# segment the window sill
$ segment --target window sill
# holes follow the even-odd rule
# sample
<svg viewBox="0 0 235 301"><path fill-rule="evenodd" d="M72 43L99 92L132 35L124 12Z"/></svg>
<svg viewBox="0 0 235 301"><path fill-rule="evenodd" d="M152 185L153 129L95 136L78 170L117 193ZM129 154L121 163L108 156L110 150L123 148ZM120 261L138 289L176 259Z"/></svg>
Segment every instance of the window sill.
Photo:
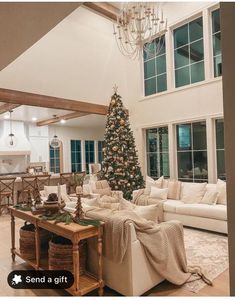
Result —
<svg viewBox="0 0 235 301"><path fill-rule="evenodd" d="M154 98L160 97L166 95L177 92L186 90L191 89L195 87L201 86L212 83L222 81L222 76L218 76L220 77L213 78L208 80L206 80L196 83L185 86L180 87L171 89L169 90L151 95L142 97L143 98L139 99L139 102L150 100Z"/></svg>

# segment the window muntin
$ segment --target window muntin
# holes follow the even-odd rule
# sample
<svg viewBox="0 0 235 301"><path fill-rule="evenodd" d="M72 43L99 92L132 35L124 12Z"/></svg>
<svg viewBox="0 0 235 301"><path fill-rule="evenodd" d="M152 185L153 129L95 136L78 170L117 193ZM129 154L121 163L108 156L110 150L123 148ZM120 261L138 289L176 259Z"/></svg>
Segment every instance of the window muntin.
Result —
<svg viewBox="0 0 235 301"><path fill-rule="evenodd" d="M175 86L178 87L202 81L205 79L204 64L203 29L203 24L202 17L199 18L188 23L174 30L174 57L175 79Z"/></svg>
<svg viewBox="0 0 235 301"><path fill-rule="evenodd" d="M178 176L179 180L183 181L200 182L208 181L207 153L207 148L206 125L206 121L192 123L182 124L176 125L177 141L177 150L178 172Z"/></svg>
<svg viewBox="0 0 235 301"><path fill-rule="evenodd" d="M144 76L145 96L146 96L161 92L167 90L166 64L166 55L165 40L165 36L156 39L148 46L150 50L150 55L144 51ZM161 40L160 42L162 46L159 53L158 48L156 52L156 50L157 44L159 40L160 38ZM158 54L155 53L158 52Z"/></svg>
<svg viewBox="0 0 235 301"><path fill-rule="evenodd" d="M212 12L212 33L213 53L213 59L214 73L214 77L217 77L222 75L222 63L221 44L221 38L220 19L220 10L218 9Z"/></svg>
<svg viewBox="0 0 235 301"><path fill-rule="evenodd" d="M74 172L78 172L82 171L82 157L81 144L81 140L72 140L70 141L71 149L71 171Z"/></svg>
<svg viewBox="0 0 235 301"><path fill-rule="evenodd" d="M90 163L94 163L95 161L95 154L94 141L88 140L86 140L85 143L85 154L86 166L86 170L88 174L89 172L89 165Z"/></svg>
<svg viewBox="0 0 235 301"><path fill-rule="evenodd" d="M50 146L49 145L50 161L50 172L56 173L60 173L61 172L60 167L60 148L54 148Z"/></svg>
<svg viewBox="0 0 235 301"><path fill-rule="evenodd" d="M217 177L222 180L226 180L225 163L225 157L224 138L224 120L222 119L217 119L216 121L215 119L216 135L216 148L217 166Z"/></svg>
<svg viewBox="0 0 235 301"><path fill-rule="evenodd" d="M169 177L169 157L168 134L168 127L160 127L158 128L150 129L146 130L146 144L147 150L146 148L147 158L147 174L152 177L154 178L158 178L163 175L166 177Z"/></svg>

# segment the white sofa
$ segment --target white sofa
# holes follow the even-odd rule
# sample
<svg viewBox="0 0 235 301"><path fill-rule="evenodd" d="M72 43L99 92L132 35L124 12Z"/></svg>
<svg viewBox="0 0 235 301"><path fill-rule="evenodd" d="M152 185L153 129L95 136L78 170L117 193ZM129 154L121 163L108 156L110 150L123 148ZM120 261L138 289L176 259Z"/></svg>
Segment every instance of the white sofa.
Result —
<svg viewBox="0 0 235 301"><path fill-rule="evenodd" d="M168 199L163 201L164 221L177 220L181 221L183 225L203 229L223 233L228 233L227 228L227 206L220 204L211 205L199 203L190 203L192 204L185 203L181 200ZM213 185L216 190L216 184L211 184L207 184L207 187L213 188ZM134 191L133 196L134 198L138 191ZM182 188L186 183L182 182Z"/></svg>
<svg viewBox="0 0 235 301"><path fill-rule="evenodd" d="M105 285L114 290L125 296L139 296L141 295L164 280L159 274L152 272L152 269L149 269L149 263L146 258L144 250L136 236L134 225L130 222L128 236L129 238L127 250L122 263L120 264L113 261L103 256L103 276L105 283ZM97 252L96 248L97 244L93 242L95 238L88 239L88 257L93 259L87 261L88 267L92 273L97 274L98 268L97 264L98 264ZM74 212L74 209L76 205L76 202L70 202L66 204L65 209L70 212Z"/></svg>

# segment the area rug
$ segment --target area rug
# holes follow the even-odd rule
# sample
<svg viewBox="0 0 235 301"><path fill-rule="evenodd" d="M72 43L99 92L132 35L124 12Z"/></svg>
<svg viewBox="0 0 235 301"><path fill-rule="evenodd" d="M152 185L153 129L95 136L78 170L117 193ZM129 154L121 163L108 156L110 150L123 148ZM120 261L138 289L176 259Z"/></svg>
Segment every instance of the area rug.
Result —
<svg viewBox="0 0 235 301"><path fill-rule="evenodd" d="M184 236L186 252L187 257L188 265L197 265L201 266L203 270L209 277L209 279L213 280L228 268L228 236L207 231L185 228L184 229ZM183 284L183 288L192 292L196 293L208 284L201 280L197 280L190 283Z"/></svg>

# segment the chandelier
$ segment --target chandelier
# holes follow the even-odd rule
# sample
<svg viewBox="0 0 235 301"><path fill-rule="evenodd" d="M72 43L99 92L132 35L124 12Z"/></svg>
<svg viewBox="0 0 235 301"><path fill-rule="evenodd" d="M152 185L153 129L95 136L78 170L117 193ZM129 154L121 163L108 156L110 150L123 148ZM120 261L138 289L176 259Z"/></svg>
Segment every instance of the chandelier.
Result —
<svg viewBox="0 0 235 301"><path fill-rule="evenodd" d="M61 145L61 141L58 137L56 133L56 128L54 128L54 135L52 139L50 141L50 146L55 149L60 147ZM56 121L58 119L57 116L58 115L53 115L53 117Z"/></svg>
<svg viewBox="0 0 235 301"><path fill-rule="evenodd" d="M147 56L155 56L160 53L161 50L164 43L163 35L167 32L167 18L165 21L163 15L163 10L158 7L156 3L152 2L142 2L130 3L126 2L124 6L120 13L117 17L117 23L113 25L114 33L118 47L121 53L129 58L134 59L137 57L141 57L144 50ZM156 40L154 49L150 45L155 38Z"/></svg>
<svg viewBox="0 0 235 301"><path fill-rule="evenodd" d="M14 134L13 135L12 124L12 116L13 110L11 110L9 111L10 125L10 132L7 138L6 142L8 146L8 147L12 147L12 148L16 146L17 140Z"/></svg>

